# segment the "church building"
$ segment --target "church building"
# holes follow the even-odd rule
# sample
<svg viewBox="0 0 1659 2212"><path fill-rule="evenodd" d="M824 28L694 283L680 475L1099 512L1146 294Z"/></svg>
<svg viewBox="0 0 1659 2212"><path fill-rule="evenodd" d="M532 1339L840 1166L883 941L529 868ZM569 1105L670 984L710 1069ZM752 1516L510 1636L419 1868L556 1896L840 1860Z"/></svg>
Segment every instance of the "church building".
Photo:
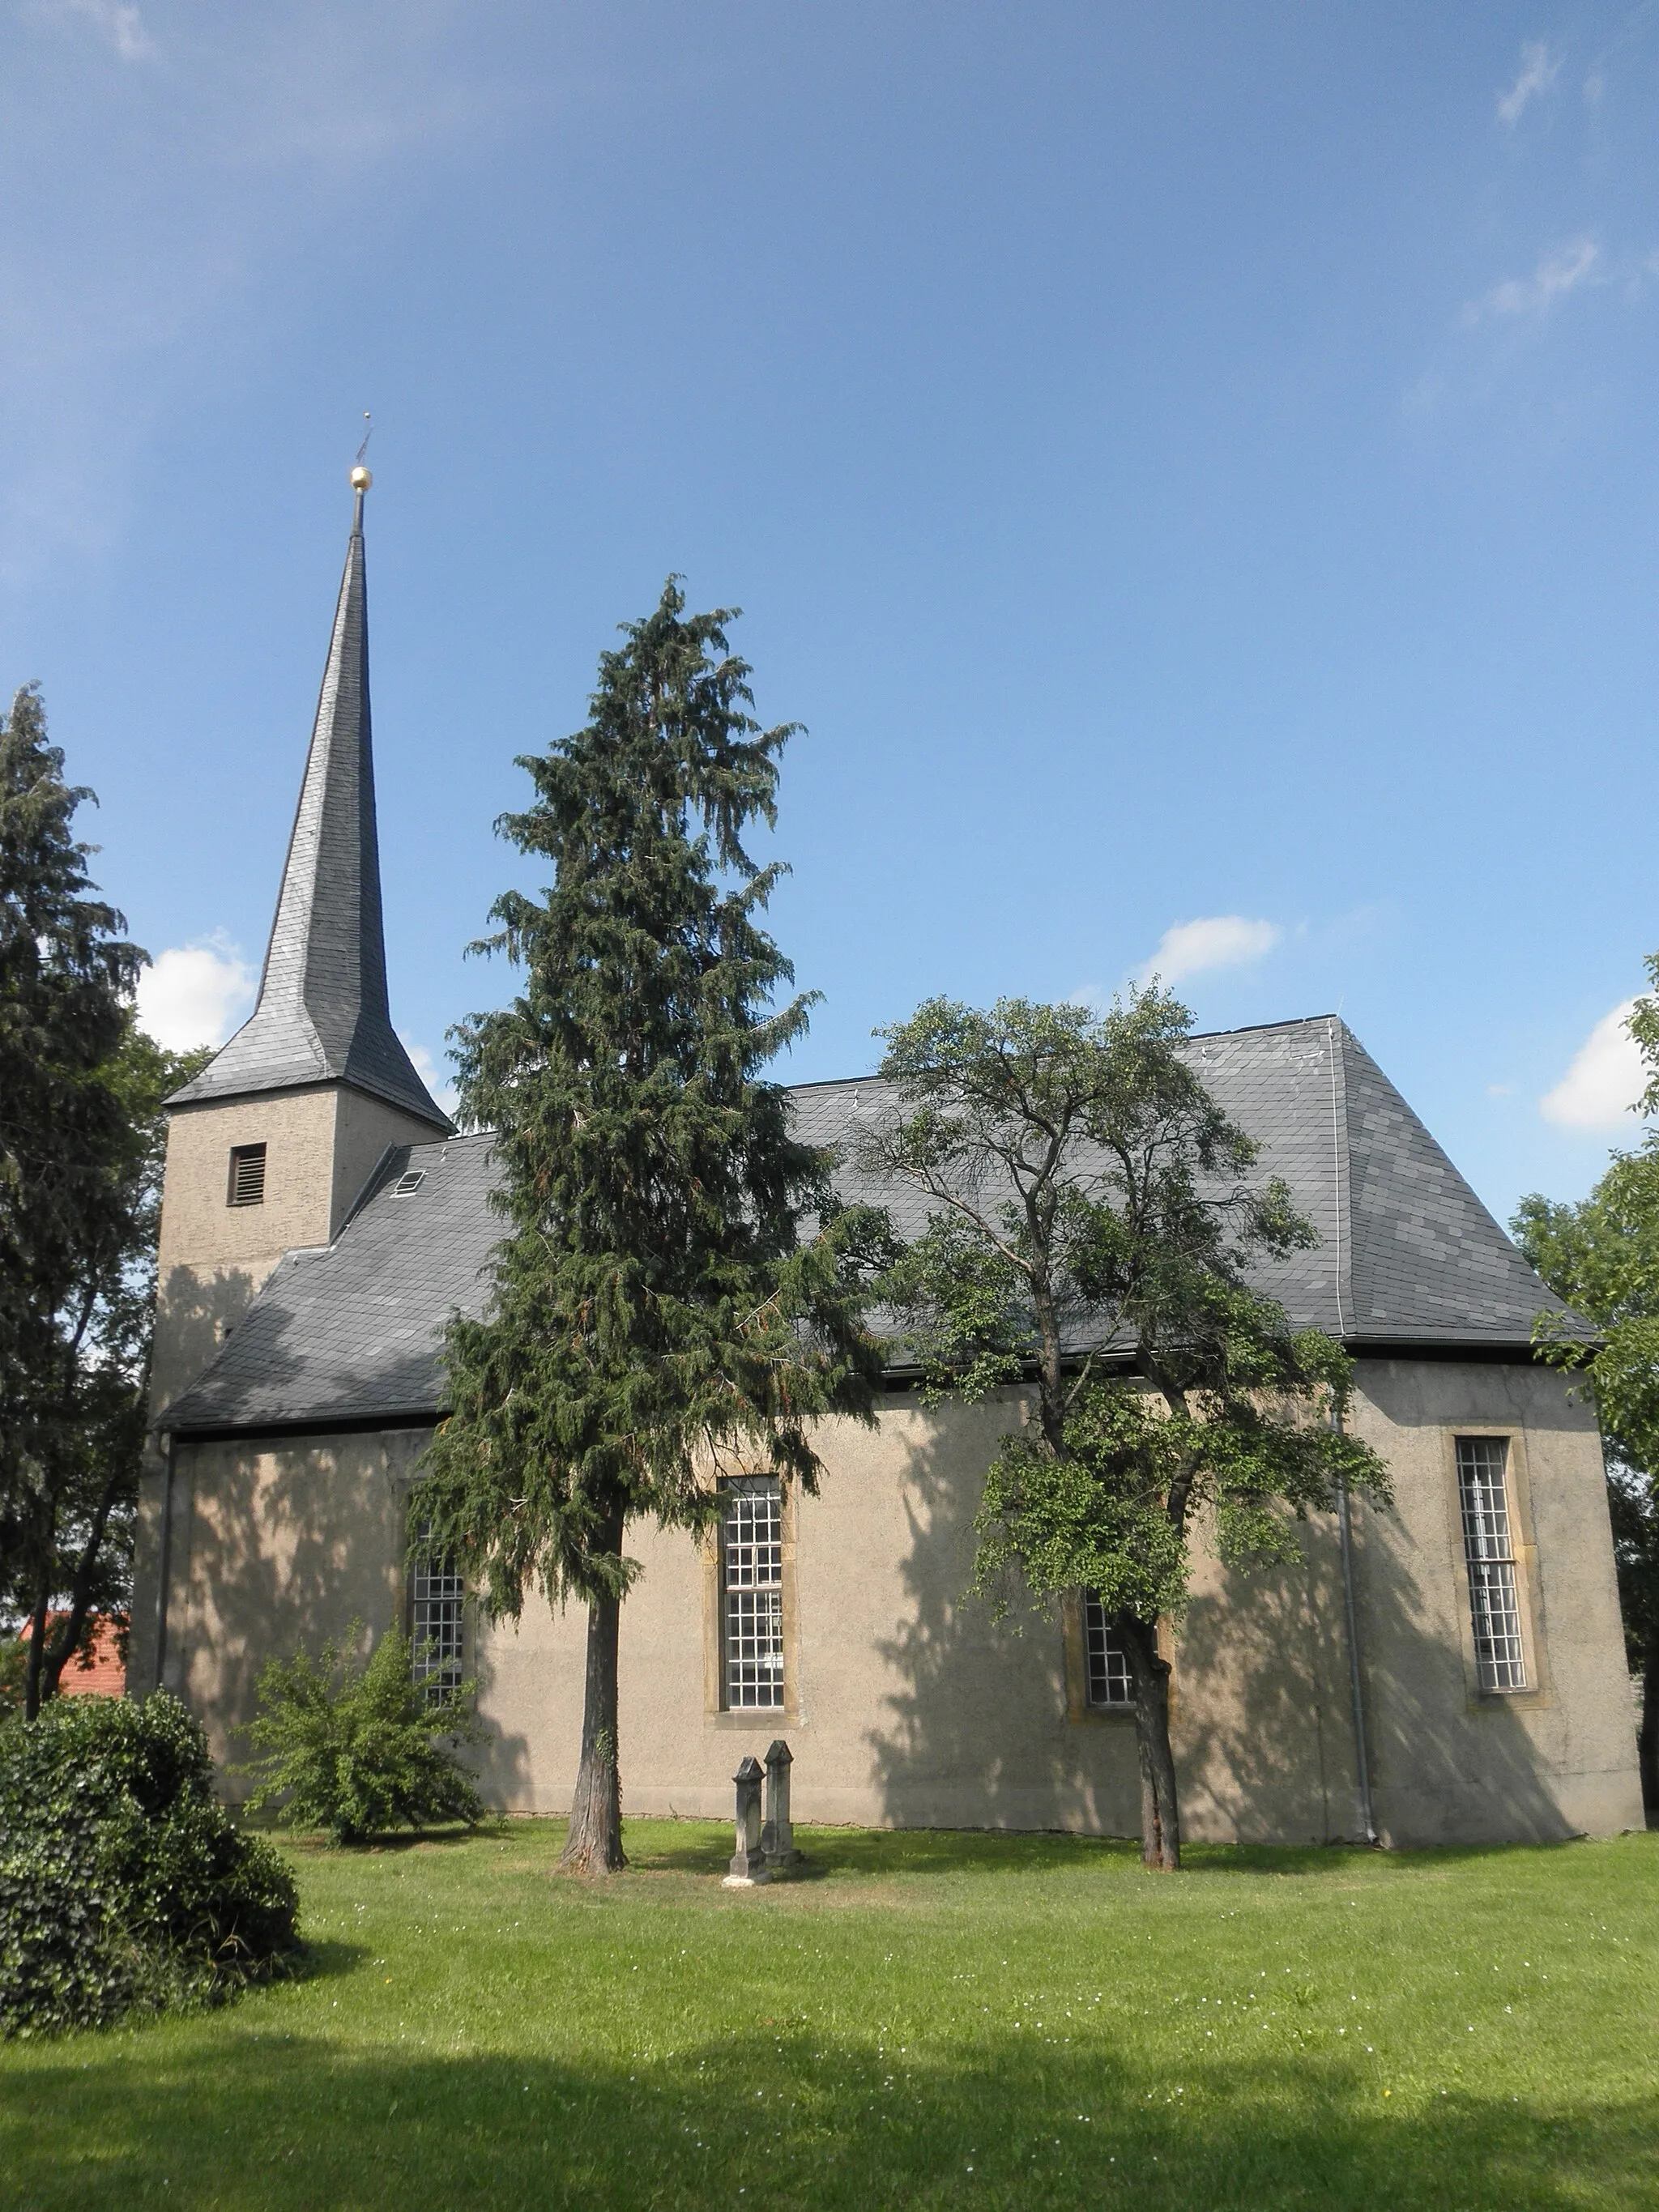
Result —
<svg viewBox="0 0 1659 2212"><path fill-rule="evenodd" d="M405 1536L410 1493L445 1401L441 1331L453 1310L480 1310L496 1237L490 1137L455 1133L398 1042L388 1009L372 760L361 470L345 571L255 1013L170 1105L153 1389L155 1446L142 1500L128 1685L173 1689L205 1723L217 1759L243 1758L259 1668L359 1621L408 1626L427 1679L475 1679L486 1739L474 1754L486 1801L509 1813L564 1812L577 1771L586 1615L531 1601L519 1623L489 1624L443 1563L411 1573ZM1323 1241L1262 1276L1295 1323L1338 1335L1358 1363L1350 1424L1389 1464L1395 1503L1301 1523L1299 1564L1244 1575L1205 1557L1168 1655L1184 1831L1191 1840L1428 1844L1555 1838L1642 1826L1632 1711L1595 1415L1529 1348L1534 1316L1556 1303L1351 1030L1322 1016L1191 1040L1211 1093L1255 1139ZM645 1569L622 1613L620 1752L627 1812L725 1816L738 1763L787 1737L797 1820L1138 1833L1139 1785L1125 1667L1088 1592L996 1622L964 1593L973 1571L973 1519L998 1437L1022 1419L1021 1396L928 1411L896 1368L876 1425L825 1424L822 1493L804 1498L758 1474L731 1480L717 1537L631 1528L627 1547ZM793 1090L799 1133L842 1151L885 1092L868 1078ZM922 1219L912 1194L859 1187L913 1231Z"/></svg>

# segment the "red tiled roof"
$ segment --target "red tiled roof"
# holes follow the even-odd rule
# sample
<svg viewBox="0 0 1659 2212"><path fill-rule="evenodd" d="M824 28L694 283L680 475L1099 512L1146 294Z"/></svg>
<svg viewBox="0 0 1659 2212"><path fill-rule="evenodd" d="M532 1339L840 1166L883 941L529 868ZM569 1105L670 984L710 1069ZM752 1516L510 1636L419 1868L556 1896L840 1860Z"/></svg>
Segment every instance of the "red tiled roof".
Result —
<svg viewBox="0 0 1659 2212"><path fill-rule="evenodd" d="M125 1666L119 1651L118 1623L109 1617L100 1617L94 1622L89 1648L82 1657L72 1657L64 1667L59 1682L59 1694L124 1697L125 1690ZM20 1640L27 1641L32 1626L26 1623ZM64 1616L52 1615L53 1626Z"/></svg>

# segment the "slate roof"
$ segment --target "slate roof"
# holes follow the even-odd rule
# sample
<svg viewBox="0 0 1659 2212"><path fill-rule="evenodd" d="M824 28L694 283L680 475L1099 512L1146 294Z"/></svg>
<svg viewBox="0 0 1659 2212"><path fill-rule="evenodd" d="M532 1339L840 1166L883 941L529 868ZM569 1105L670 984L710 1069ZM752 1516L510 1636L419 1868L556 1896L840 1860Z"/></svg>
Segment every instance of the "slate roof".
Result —
<svg viewBox="0 0 1659 2212"><path fill-rule="evenodd" d="M1259 1286L1279 1298L1295 1325L1322 1327L1361 1352L1419 1346L1525 1358L1534 1315L1559 1306L1352 1032L1333 1017L1195 1037L1189 1047L1212 1095L1263 1145L1262 1173L1282 1175L1322 1243L1262 1271ZM444 1407L438 1336L451 1309L479 1311L501 1219L489 1206L490 1139L486 1134L413 1147L395 1157L331 1249L288 1255L203 1378L168 1409L167 1425L183 1432L433 1417ZM811 1141L846 1151L860 1124L889 1104L888 1086L869 1079L800 1086L793 1092L797 1130ZM915 1233L926 1221L926 1205L909 1191L871 1188L845 1167L836 1177L846 1194L888 1203L901 1232ZM425 1170L417 1191L397 1195L396 1180L408 1169Z"/></svg>
<svg viewBox="0 0 1659 2212"><path fill-rule="evenodd" d="M362 495L359 491L309 752L255 1012L203 1073L167 1103L177 1105L339 1080L395 1104L442 1133L451 1126L426 1089L392 1026L388 1006L372 752Z"/></svg>

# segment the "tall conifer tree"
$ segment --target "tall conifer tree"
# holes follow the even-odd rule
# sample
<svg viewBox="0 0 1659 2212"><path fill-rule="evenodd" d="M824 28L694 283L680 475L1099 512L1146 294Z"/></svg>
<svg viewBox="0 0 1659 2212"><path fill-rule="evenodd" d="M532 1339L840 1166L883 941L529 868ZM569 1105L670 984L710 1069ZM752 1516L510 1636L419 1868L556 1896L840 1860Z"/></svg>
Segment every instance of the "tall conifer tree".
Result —
<svg viewBox="0 0 1659 2212"><path fill-rule="evenodd" d="M742 841L750 823L774 823L778 757L793 727L763 729L750 717L749 667L728 653L726 611L690 617L672 578L656 610L602 658L587 727L521 764L535 781L535 804L497 825L521 852L553 865L554 882L538 899L510 890L491 909L501 933L476 949L505 952L525 970L522 993L502 1012L477 1016L456 1032L464 1118L495 1130L505 1229L483 1319L452 1318L447 1339L452 1414L438 1431L410 1510L416 1543L460 1556L492 1617L518 1617L529 1589L588 1606L585 1717L565 1869L591 1873L622 1867L617 1705L618 1613L638 1567L623 1551L630 1521L703 1530L716 1518L722 1472L768 1470L813 1489L820 1472L811 1424L831 1412L870 1418L880 1354L861 1319L880 1224L830 1198L828 1158L791 1135L786 1093L760 1071L806 1027L809 998L770 1008L793 969L757 921L781 870L753 864Z"/></svg>
<svg viewBox="0 0 1659 2212"><path fill-rule="evenodd" d="M92 850L72 835L75 812L93 794L64 782L63 751L50 744L38 690L21 690L0 725L0 1604L25 1607L33 1620L27 1708L57 1680L43 1636L51 1600L71 1580L82 1613L111 1516L129 1491L131 1432L142 1382L113 1314L134 1248L134 1192L145 1142L135 1127L125 1056L130 1049L131 990L144 955L125 938L123 917L97 896L85 866ZM105 1462L120 1461L111 1487Z"/></svg>

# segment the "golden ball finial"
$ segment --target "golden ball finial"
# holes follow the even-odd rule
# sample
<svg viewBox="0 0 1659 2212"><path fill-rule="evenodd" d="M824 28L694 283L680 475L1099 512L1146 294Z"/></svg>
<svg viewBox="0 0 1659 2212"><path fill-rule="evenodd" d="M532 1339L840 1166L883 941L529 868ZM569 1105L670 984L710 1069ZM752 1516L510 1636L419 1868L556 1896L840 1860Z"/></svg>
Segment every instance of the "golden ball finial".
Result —
<svg viewBox="0 0 1659 2212"><path fill-rule="evenodd" d="M360 492L365 491L371 487L373 480L371 472L368 467L360 464L351 470L349 478L350 484L354 490Z"/></svg>

